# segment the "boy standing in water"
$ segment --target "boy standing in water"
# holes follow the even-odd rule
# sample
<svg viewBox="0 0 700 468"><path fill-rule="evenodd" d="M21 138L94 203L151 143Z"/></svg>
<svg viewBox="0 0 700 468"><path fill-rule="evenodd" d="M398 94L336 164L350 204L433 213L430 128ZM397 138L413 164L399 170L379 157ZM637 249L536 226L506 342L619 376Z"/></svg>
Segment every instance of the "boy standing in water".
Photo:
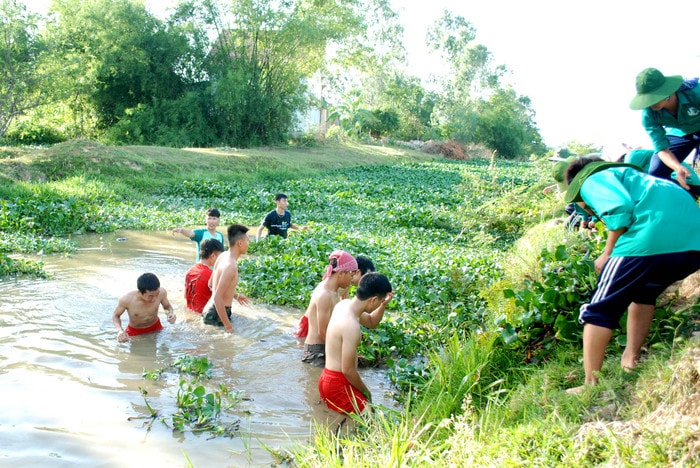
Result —
<svg viewBox="0 0 700 468"><path fill-rule="evenodd" d="M201 260L190 268L187 272L185 278L185 297L188 308L197 313L201 314L212 294L209 284L210 279L214 265L218 256L224 252L224 248L222 243L215 239L204 239L201 244Z"/></svg>
<svg viewBox="0 0 700 468"><path fill-rule="evenodd" d="M338 302L338 288L348 288L357 268L357 262L353 256L342 250L335 250L329 257L329 262L322 280L312 293L309 305L305 314L308 331L305 339L304 350L302 361L322 368L325 363L325 342L327 325L334 307Z"/></svg>
<svg viewBox="0 0 700 468"><path fill-rule="evenodd" d="M357 351L361 338L360 316L384 306L393 298L392 288L386 276L373 272L366 274L361 278L354 298L341 301L334 309L326 330L326 363L318 382L319 394L329 408L340 413L361 413L371 398L371 394L359 375L357 363Z"/></svg>
<svg viewBox="0 0 700 468"><path fill-rule="evenodd" d="M282 193L278 193L275 197L276 208L267 214L262 221L257 231L256 239L259 240L262 238L262 233L265 228L268 230L268 235L277 235L287 239L289 229L300 230L307 230L308 228L295 225L291 221L291 215L288 209L288 198L286 194Z"/></svg>
<svg viewBox="0 0 700 468"><path fill-rule="evenodd" d="M168 323L174 323L176 319L173 309L167 298L167 293L165 289L160 287L159 279L153 273L144 273L137 280L137 290L126 294L119 299L118 304L113 313L112 319L117 332L117 338L119 342L127 342L130 336L136 336L157 331L163 328L158 315L158 308L162 305L167 314ZM125 331L122 327L121 316L125 311L129 314L129 323Z"/></svg>
<svg viewBox="0 0 700 468"><path fill-rule="evenodd" d="M217 230L220 220L220 213L218 209L214 208L211 208L206 211L205 219L206 229L198 229L192 230L181 227L175 228L171 231L171 235L180 234L196 242L197 248L196 262L200 261L201 242L206 239L215 239L224 244L224 235Z"/></svg>
<svg viewBox="0 0 700 468"><path fill-rule="evenodd" d="M248 299L245 295L235 292L239 280L238 263L240 256L246 253L249 245L249 239L247 233L248 227L238 224L231 224L227 230L229 246L229 251L219 256L215 264L210 281L212 296L204 310L203 319L205 324L221 326L229 333L233 333L234 329L231 324L231 308L234 298L242 305L250 304Z"/></svg>

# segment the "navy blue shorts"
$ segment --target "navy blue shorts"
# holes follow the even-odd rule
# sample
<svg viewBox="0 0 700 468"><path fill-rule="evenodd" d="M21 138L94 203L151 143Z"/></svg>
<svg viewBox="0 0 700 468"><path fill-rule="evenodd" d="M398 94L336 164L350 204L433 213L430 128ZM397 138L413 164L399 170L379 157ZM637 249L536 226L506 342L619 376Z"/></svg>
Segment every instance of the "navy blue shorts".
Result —
<svg viewBox="0 0 700 468"><path fill-rule="evenodd" d="M579 323L587 323L611 329L619 327L619 322L624 313L632 302L647 305L656 305L657 298L666 288L675 282L683 279L700 269L700 251L694 251L637 257L611 257L605 264L601 272L590 303L580 307Z"/></svg>

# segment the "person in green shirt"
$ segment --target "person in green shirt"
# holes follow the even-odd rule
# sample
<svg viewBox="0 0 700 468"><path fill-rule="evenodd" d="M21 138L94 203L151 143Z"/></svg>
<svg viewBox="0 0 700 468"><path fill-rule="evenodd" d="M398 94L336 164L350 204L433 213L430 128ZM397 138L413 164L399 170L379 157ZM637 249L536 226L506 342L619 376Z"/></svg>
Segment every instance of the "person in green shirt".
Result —
<svg viewBox="0 0 700 468"><path fill-rule="evenodd" d="M205 214L205 219L206 229L187 229L183 227L178 227L171 230L172 235L179 234L190 239L196 243L196 262L200 262L200 253L202 240L211 239L218 240L221 244L225 246L223 234L217 230L220 220L220 213L218 209L214 208L209 208Z"/></svg>
<svg viewBox="0 0 700 468"><path fill-rule="evenodd" d="M697 78L685 80L679 75L665 76L657 68L647 68L636 76L636 89L637 93L631 101L630 108L634 110L642 110L642 124L652 140L655 152L650 163L649 174L669 180L673 171L677 173L677 181L682 187L689 189L686 179L690 173L681 164L690 153L700 145L700 89Z"/></svg>
<svg viewBox="0 0 700 468"><path fill-rule="evenodd" d="M647 175L635 165L607 162L599 158L585 157L573 161L567 168L566 179L569 184L565 198L565 202L573 202L594 214L604 222L608 231L606 244L602 255L594 261L599 277L590 302L581 306L579 320L584 325L583 352L585 384L596 384L604 359L605 349L624 312L628 310L627 327L627 345L622 355L621 366L630 370L636 365L653 317L657 298L673 282L683 279L700 268L700 209L693 198L675 183ZM578 392L582 387L577 387L569 392Z"/></svg>
<svg viewBox="0 0 700 468"><path fill-rule="evenodd" d="M655 151L650 149L630 148L623 145L625 149L618 152L612 151L603 153L603 159L612 162L623 162L637 166L645 172L649 173L651 165L654 160ZM680 163L687 171L687 175L685 181L688 187L687 189L692 196L696 199L700 198L700 179L692 166L686 162ZM677 174L674 170L670 175L671 180L677 180Z"/></svg>

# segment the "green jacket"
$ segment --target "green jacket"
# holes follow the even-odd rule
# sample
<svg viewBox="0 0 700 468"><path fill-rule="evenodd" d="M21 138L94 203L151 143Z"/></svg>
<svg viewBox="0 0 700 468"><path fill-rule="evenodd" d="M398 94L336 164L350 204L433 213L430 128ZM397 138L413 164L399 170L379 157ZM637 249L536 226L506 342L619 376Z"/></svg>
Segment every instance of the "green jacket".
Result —
<svg viewBox="0 0 700 468"><path fill-rule="evenodd" d="M642 124L649 135L656 151L667 149L670 145L666 135L682 136L700 131L700 88L695 81L686 81L679 91L676 92L679 103L677 118L666 110L657 111L647 108L642 111Z"/></svg>
<svg viewBox="0 0 700 468"><path fill-rule="evenodd" d="M686 191L672 182L652 177L632 167L612 167L592 174L583 181L580 191L581 198L604 222L609 230L628 229L616 242L611 256L644 256L687 251L700 251L700 208Z"/></svg>

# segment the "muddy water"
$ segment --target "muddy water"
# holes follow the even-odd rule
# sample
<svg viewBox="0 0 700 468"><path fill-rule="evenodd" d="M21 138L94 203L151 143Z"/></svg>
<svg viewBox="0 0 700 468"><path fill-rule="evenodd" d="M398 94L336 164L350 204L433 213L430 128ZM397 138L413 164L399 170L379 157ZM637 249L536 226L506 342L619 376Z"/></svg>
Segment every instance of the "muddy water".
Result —
<svg viewBox="0 0 700 468"><path fill-rule="evenodd" d="M187 458L196 466L227 467L268 466L276 459L264 448L285 449L310 439L314 423L335 424L338 416L319 403L316 383L321 370L301 363L301 352L291 333L301 312L257 303L247 307L234 305L234 335L202 324L199 316L186 310L183 295L184 274L195 259L194 244L183 238L172 238L169 233L120 232L79 238L80 251L70 256L46 256L41 259L54 278L47 280L0 280L0 466L74 466L135 467L186 466ZM218 438L171 431L157 419L149 429L148 419L128 419L149 415L140 387L147 392L147 403L166 418L177 411L176 403L179 375L167 371L159 382L143 378L143 371L166 367L183 354L206 356L213 365L213 379L206 384L210 392L220 383L246 397L224 421L241 420L236 438ZM110 317L120 295L135 288L136 277L149 270L158 276L179 317L173 326L160 317L165 329L157 333L133 338L130 343L119 343ZM392 407L390 399L383 394L390 388L381 370L363 369L360 373L379 403Z"/></svg>

